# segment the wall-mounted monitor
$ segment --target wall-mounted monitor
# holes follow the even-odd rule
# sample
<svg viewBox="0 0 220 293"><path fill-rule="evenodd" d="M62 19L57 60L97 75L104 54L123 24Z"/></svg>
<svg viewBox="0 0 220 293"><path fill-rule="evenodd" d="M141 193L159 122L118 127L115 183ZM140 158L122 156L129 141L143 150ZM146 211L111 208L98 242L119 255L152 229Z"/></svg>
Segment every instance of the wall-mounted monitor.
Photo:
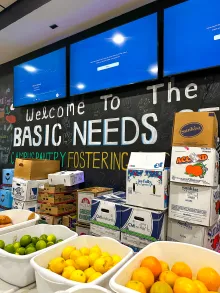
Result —
<svg viewBox="0 0 220 293"><path fill-rule="evenodd" d="M105 32L86 39L71 45L70 54L70 94L74 95L112 88L144 81L149 80L155 80L158 76L158 49L157 42L158 38L157 27L157 14L155 13L112 29Z"/></svg>
<svg viewBox="0 0 220 293"><path fill-rule="evenodd" d="M164 13L164 76L168 76L181 73L218 66L220 65L220 0L189 0L166 9Z"/></svg>
<svg viewBox="0 0 220 293"><path fill-rule="evenodd" d="M43 102L66 97L66 48L63 48L35 59L29 61L14 67L14 106L16 107Z"/></svg>

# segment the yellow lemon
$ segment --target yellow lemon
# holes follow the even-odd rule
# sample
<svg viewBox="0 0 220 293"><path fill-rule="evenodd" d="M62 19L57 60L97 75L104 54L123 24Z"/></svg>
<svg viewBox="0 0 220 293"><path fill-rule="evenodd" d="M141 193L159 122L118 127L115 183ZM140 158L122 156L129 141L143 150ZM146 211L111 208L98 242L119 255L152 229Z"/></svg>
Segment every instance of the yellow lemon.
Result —
<svg viewBox="0 0 220 293"><path fill-rule="evenodd" d="M145 287L143 283L139 281L129 281L126 285L126 287L135 291L142 293L146 293L146 291Z"/></svg>
<svg viewBox="0 0 220 293"><path fill-rule="evenodd" d="M113 261L112 257L108 256L103 257L104 259L107 263L107 266L109 270L109 267L113 266Z"/></svg>
<svg viewBox="0 0 220 293"><path fill-rule="evenodd" d="M207 287L202 282L198 280L193 280L194 283L197 287L199 291L199 293L207 293L208 291Z"/></svg>
<svg viewBox="0 0 220 293"><path fill-rule="evenodd" d="M89 260L90 266L94 266L93 265L96 259L100 258L100 253L93 252L95 253L91 253L89 256Z"/></svg>
<svg viewBox="0 0 220 293"><path fill-rule="evenodd" d="M99 253L101 256L102 252L99 246L97 245L93 247L90 249L90 254L96 252L94 253Z"/></svg>
<svg viewBox="0 0 220 293"><path fill-rule="evenodd" d="M103 252L102 255L103 257L108 256L109 256L111 255L107 252Z"/></svg>
<svg viewBox="0 0 220 293"><path fill-rule="evenodd" d="M61 254L62 258L64 258L66 260L70 258L70 255L73 250L75 250L75 247L67 246L69 247L64 248L63 252L62 250L62 256Z"/></svg>
<svg viewBox="0 0 220 293"><path fill-rule="evenodd" d="M98 259L94 262L94 268L96 272L99 272L103 274L108 271L109 267L109 264L107 260L104 260L106 259L102 257Z"/></svg>
<svg viewBox="0 0 220 293"><path fill-rule="evenodd" d="M86 269L84 272L86 276L87 280L92 276L90 275L92 275L97 272L93 269L95 268L89 267L91 268Z"/></svg>
<svg viewBox="0 0 220 293"><path fill-rule="evenodd" d="M162 270L162 272L167 271L169 271L169 266L166 262L162 261L160 261L161 266Z"/></svg>
<svg viewBox="0 0 220 293"><path fill-rule="evenodd" d="M85 256L81 256L79 257L75 260L76 268L83 271L87 269L88 267L89 269L89 261Z"/></svg>
<svg viewBox="0 0 220 293"><path fill-rule="evenodd" d="M84 272L80 270L77 270L73 271L70 277L70 280L82 283L85 283L86 281L86 276Z"/></svg>
<svg viewBox="0 0 220 293"><path fill-rule="evenodd" d="M92 282L102 276L103 275L99 272L95 272L95 273L91 275L87 282L88 283Z"/></svg>
<svg viewBox="0 0 220 293"><path fill-rule="evenodd" d="M114 265L115 265L121 261L123 259L118 255L114 255L112 256L113 264Z"/></svg>
<svg viewBox="0 0 220 293"><path fill-rule="evenodd" d="M75 261L78 257L82 256L81 252L78 250L73 250L70 255L70 259L74 260Z"/></svg>
<svg viewBox="0 0 220 293"><path fill-rule="evenodd" d="M73 266L74 268L75 264L74 261L72 259L68 259L67 261L66 259L66 266Z"/></svg>
<svg viewBox="0 0 220 293"><path fill-rule="evenodd" d="M76 270L75 267L71 266L67 266L69 267L65 267L63 271L62 276L67 279L70 279L70 277L72 273L72 272Z"/></svg>
<svg viewBox="0 0 220 293"><path fill-rule="evenodd" d="M58 274L62 274L63 271L66 266L65 260L63 258L59 257L57 258L56 258L50 261L49 265L49 269L53 272Z"/></svg>
<svg viewBox="0 0 220 293"><path fill-rule="evenodd" d="M80 249L80 251L83 256L91 254L90 253L90 249L86 247L84 247Z"/></svg>

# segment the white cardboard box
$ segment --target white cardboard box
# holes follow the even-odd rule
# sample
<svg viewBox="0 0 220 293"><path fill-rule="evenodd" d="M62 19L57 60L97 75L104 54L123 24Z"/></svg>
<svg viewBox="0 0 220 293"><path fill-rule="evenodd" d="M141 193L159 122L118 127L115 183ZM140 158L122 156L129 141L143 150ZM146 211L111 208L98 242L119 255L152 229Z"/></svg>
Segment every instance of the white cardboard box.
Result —
<svg viewBox="0 0 220 293"><path fill-rule="evenodd" d="M184 222L171 219L169 219L168 222L168 229L167 240L170 241L175 241L180 242L187 243L204 247L212 250L219 251L220 249L219 234L220 236L220 223L219 219L212 227L205 227Z"/></svg>
<svg viewBox="0 0 220 293"><path fill-rule="evenodd" d="M122 243L136 248L142 249L147 245L155 241L161 240L165 241L167 232L167 211L158 211L140 208L138 207L133 207L126 205L122 205L122 217L121 240Z"/></svg>
<svg viewBox="0 0 220 293"><path fill-rule="evenodd" d="M218 186L219 168L219 156L216 150L211 148L187 147L172 147L171 168L171 173L170 180L173 182L185 183L192 184L208 186Z"/></svg>
<svg viewBox="0 0 220 293"><path fill-rule="evenodd" d="M82 171L76 170L78 171L63 171L51 174L48 174L48 178L50 186L51 185L55 185L62 184L66 186L71 186L79 184L84 182L84 172Z"/></svg>
<svg viewBox="0 0 220 293"><path fill-rule="evenodd" d="M38 212L38 205L37 201L30 201L26 202L15 199L14 198L12 205L12 209L18 209L29 210L33 212Z"/></svg>
<svg viewBox="0 0 220 293"><path fill-rule="evenodd" d="M160 210L164 210L168 208L168 193L169 173L169 169L165 169L165 162L166 154L165 152L159 153L152 153L132 152L130 158L126 174L126 203L130 205L138 206L153 209Z"/></svg>
<svg viewBox="0 0 220 293"><path fill-rule="evenodd" d="M48 181L47 179L43 180L26 180L14 177L13 179L12 186L12 195L14 199L17 199L23 201L30 201L37 200L38 194L38 190L40 187L41 189L44 184L48 183Z"/></svg>
<svg viewBox="0 0 220 293"><path fill-rule="evenodd" d="M77 222L76 227L76 232L79 236L86 235L90 235L90 226L79 224Z"/></svg>
<svg viewBox="0 0 220 293"><path fill-rule="evenodd" d="M218 220L219 212L219 187L210 187L195 185L175 183L171 182L170 187L169 217L178 220L186 221L192 223L205 226L212 226Z"/></svg>
<svg viewBox="0 0 220 293"><path fill-rule="evenodd" d="M126 197L125 192L118 192L108 195L102 195L104 196L94 198L92 201L91 213L90 228L91 233L97 236L105 236L113 238L120 242L120 237L121 221L122 223L121 217L122 213L121 210L121 205L126 203L125 202Z"/></svg>

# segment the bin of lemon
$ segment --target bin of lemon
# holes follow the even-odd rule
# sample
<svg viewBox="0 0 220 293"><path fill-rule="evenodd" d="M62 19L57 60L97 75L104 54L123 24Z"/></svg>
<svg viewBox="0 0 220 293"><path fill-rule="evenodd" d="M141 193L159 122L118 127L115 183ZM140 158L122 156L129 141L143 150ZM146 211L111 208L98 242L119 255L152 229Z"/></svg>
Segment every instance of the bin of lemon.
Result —
<svg viewBox="0 0 220 293"><path fill-rule="evenodd" d="M50 235L43 234L39 237L31 237L30 235L26 235L22 236L20 240L16 242L9 244L6 245L4 241L0 239L0 249L3 249L9 253L17 255L27 255L46 248L62 241L64 240L60 239L57 240L56 236L52 234Z"/></svg>
<svg viewBox="0 0 220 293"><path fill-rule="evenodd" d="M69 246L64 248L60 257L55 258L50 261L48 265L48 269L57 274L61 275L66 279L81 283L90 283L97 279L113 267L123 259L118 255L111 255L107 252L103 252L98 245L91 248L83 247L77 250L76 247Z"/></svg>
<svg viewBox="0 0 220 293"><path fill-rule="evenodd" d="M126 285L127 288L131 289L140 293L207 293L217 293L220 287L220 275L213 268L209 267L205 267L200 269L197 273L196 278L193 278L193 273L190 267L185 263L181 261L178 261L173 264L170 271L169 265L165 262L160 260L153 256L148 256L141 261L140 267L137 268L132 272L131 279Z"/></svg>

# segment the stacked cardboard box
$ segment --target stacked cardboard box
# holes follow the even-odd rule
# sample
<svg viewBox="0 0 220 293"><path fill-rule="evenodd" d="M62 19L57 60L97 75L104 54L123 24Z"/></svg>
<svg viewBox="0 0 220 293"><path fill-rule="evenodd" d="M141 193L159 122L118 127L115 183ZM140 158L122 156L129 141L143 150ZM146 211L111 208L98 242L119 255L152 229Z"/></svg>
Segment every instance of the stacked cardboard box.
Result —
<svg viewBox="0 0 220 293"><path fill-rule="evenodd" d="M25 209L30 210L34 212L38 212L38 206L37 202L39 189L44 187L44 186L48 181L47 177L50 172L57 172L60 168L60 161L42 160L20 159L16 159L15 166L14 176L12 184L12 193L13 199L12 208L17 209Z"/></svg>
<svg viewBox="0 0 220 293"><path fill-rule="evenodd" d="M92 206L92 201L97 198L107 194L113 193L113 189L112 188L98 187L90 187L92 188L87 188L79 190L78 191L77 203L78 211L78 215L76 227L76 231L78 234L85 233L90 233L90 225Z"/></svg>
<svg viewBox="0 0 220 293"><path fill-rule="evenodd" d="M220 198L219 193L218 181L219 175L219 156L215 148L218 135L218 124L214 113L203 112L205 113L180 113L176 114L173 134L173 143L171 163L170 203L169 208L168 235L168 240L178 241L203 246L210 249L218 250L220 245L219 241L220 223L218 219Z"/></svg>
<svg viewBox="0 0 220 293"><path fill-rule="evenodd" d="M12 180L14 176L14 169L3 169L2 172L2 184L0 190L0 211L2 211L7 210L12 208L12 200L13 202L12 193Z"/></svg>
<svg viewBox="0 0 220 293"><path fill-rule="evenodd" d="M167 222L168 196L169 169L165 167L167 158L165 153L143 153L131 153L126 175L126 204L122 205L121 242L132 247L136 251L140 250L150 243L159 240L166 240Z"/></svg>

